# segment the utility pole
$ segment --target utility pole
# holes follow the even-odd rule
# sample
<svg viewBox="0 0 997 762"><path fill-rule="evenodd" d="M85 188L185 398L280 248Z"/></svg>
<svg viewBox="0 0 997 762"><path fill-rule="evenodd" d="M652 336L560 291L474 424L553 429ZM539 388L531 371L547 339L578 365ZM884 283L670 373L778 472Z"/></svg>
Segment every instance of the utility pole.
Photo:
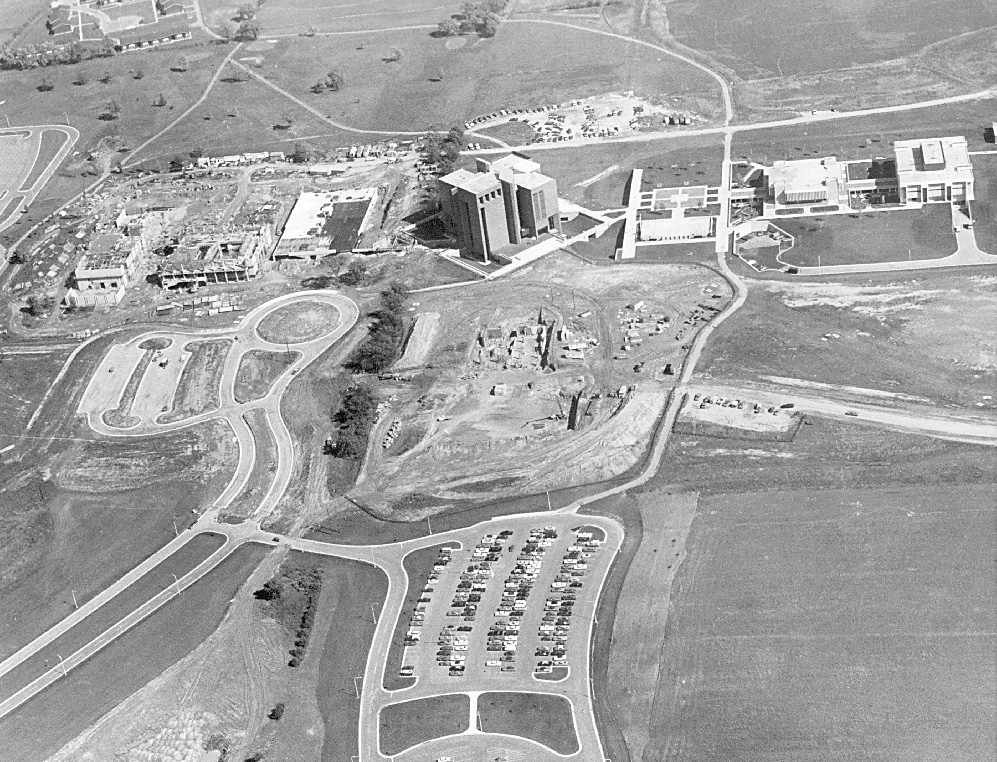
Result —
<svg viewBox="0 0 997 762"><path fill-rule="evenodd" d="M174 578L176 586L178 598L182 594L177 575L173 574L172 575Z"/></svg>
<svg viewBox="0 0 997 762"><path fill-rule="evenodd" d="M378 623L378 619L375 611L374 604L371 603L370 608L371 606L372 616L373 621L376 625Z"/></svg>
<svg viewBox="0 0 997 762"><path fill-rule="evenodd" d="M427 522L429 533L431 536L433 534L431 526L431 521L430 517L427 517Z"/></svg>
<svg viewBox="0 0 997 762"><path fill-rule="evenodd" d="M56 654L59 659L63 674L64 677L67 676L68 672L64 662L63 657L60 656L62 655Z"/></svg>
<svg viewBox="0 0 997 762"><path fill-rule="evenodd" d="M74 607L74 608L78 609L79 608L76 596L74 590L71 590L71 594L73 599Z"/></svg>
<svg viewBox="0 0 997 762"><path fill-rule="evenodd" d="M179 533L177 523L175 518L174 517L173 522L175 532L175 536L179 536Z"/></svg>
<svg viewBox="0 0 997 762"><path fill-rule="evenodd" d="M548 510L551 511L553 510L552 507L549 490L546 492L547 498Z"/></svg>
<svg viewBox="0 0 997 762"><path fill-rule="evenodd" d="M362 677L354 677L354 684L356 696L358 700L360 699L359 680L362 680Z"/></svg>

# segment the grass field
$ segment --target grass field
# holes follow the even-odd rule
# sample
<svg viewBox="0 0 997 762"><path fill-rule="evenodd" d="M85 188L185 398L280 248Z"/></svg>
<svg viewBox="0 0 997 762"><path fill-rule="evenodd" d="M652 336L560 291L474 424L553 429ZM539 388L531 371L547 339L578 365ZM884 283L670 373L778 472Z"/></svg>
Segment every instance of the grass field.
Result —
<svg viewBox="0 0 997 762"><path fill-rule="evenodd" d="M393 756L420 743L434 739L463 732L469 727L470 700L466 694L449 694L387 705L379 712L379 746L383 754Z"/></svg>
<svg viewBox="0 0 997 762"><path fill-rule="evenodd" d="M322 593L317 616L331 618L331 628L327 634L321 657L320 678L316 691L319 710L325 723L325 732L321 758L322 762L338 762L358 753L358 739L359 703L356 699L353 677L363 674L375 627L369 611L372 603L379 612L387 593L387 578L381 570L372 566L342 559L326 557L323 562L325 571Z"/></svg>
<svg viewBox="0 0 997 762"><path fill-rule="evenodd" d="M485 732L500 733L520 736L536 741L562 755L570 755L578 752L579 744L574 723L572 704L563 696L554 694L503 692L488 692L479 696L478 703L479 729Z"/></svg>
<svg viewBox="0 0 997 762"><path fill-rule="evenodd" d="M326 114L353 127L383 130L424 130L432 126L444 126L503 108L546 105L610 91L633 90L636 94L658 99L673 95L701 99L706 108L719 106L719 93L712 79L687 65L628 42L570 28L515 23L503 25L493 39L478 39L454 50L447 39L430 37L431 29L414 29L342 36L286 39L258 52L262 60L261 73ZM308 89L332 68L344 72L345 84L341 91L314 95ZM399 62L385 62L397 48L403 55Z"/></svg>
<svg viewBox="0 0 997 762"><path fill-rule="evenodd" d="M997 160L997 156L977 156L973 158L974 172L974 190L975 198L971 205L971 210L974 221L974 231L978 247L988 253L997 254Z"/></svg>
<svg viewBox="0 0 997 762"><path fill-rule="evenodd" d="M405 648L404 639L408 626L408 620L412 613L431 572L442 547L458 547L457 543L443 543L414 551L406 555L403 563L409 582L405 598L398 620L395 625L390 647L386 658L383 685L386 690L397 690L415 685L415 677L399 677L399 670L402 665Z"/></svg>
<svg viewBox="0 0 997 762"><path fill-rule="evenodd" d="M234 386L234 397L237 402L242 403L258 400L267 395L275 380L282 375L288 367L300 357L300 352L274 352L263 350L252 350L242 355Z"/></svg>
<svg viewBox="0 0 997 762"><path fill-rule="evenodd" d="M712 760L731 757L802 762L832 758L918 761L935 759L976 760L988 758L995 747L994 725L989 720L994 701L995 582L992 573L993 486L720 495L700 502L671 597L668 630L661 652L652 714L642 718L649 739L642 760ZM658 594L630 587L631 595Z"/></svg>
<svg viewBox="0 0 997 762"><path fill-rule="evenodd" d="M758 378L767 374L916 395L968 407L990 406L983 396L992 395L995 342L992 333L977 329L997 319L997 296L991 291L991 276L939 272L908 279L852 278L836 283L769 282L765 287L752 288L736 319L720 326L704 351L698 373L716 378Z"/></svg>
<svg viewBox="0 0 997 762"><path fill-rule="evenodd" d="M257 326L257 333L267 341L278 344L307 342L328 334L339 325L340 317L338 309L332 305L324 302L312 302L298 302L278 308L264 317Z"/></svg>
<svg viewBox="0 0 997 762"><path fill-rule="evenodd" d="M284 35L301 33L312 27L319 31L339 31L355 29L376 29L415 24L436 24L451 13L459 11L460 3L453 0L371 0L360 4L346 0L331 2L327 0L272 0L260 9L257 17L264 29L264 36L280 34ZM229 23L234 16L238 4L229 0L202 0L201 5L207 24Z"/></svg>
<svg viewBox="0 0 997 762"><path fill-rule="evenodd" d="M57 374L68 355L68 351L61 350L49 353L16 355L0 354L0 395L5 401L2 408L7 436L0 437L0 448L13 443L13 434L22 432L52 380Z"/></svg>
<svg viewBox="0 0 997 762"><path fill-rule="evenodd" d="M956 238L952 228L952 214L949 204L929 204L918 210L776 220L774 224L795 237L795 245L781 256L782 261L795 266L812 266L829 265L903 261L910 259L931 259L947 256L956 252Z"/></svg>
<svg viewBox="0 0 997 762"><path fill-rule="evenodd" d="M157 423L170 423L218 409L220 402L220 383L226 357L232 346L230 338L188 342L183 349L192 353L185 365L177 385L172 410L158 417Z"/></svg>
<svg viewBox="0 0 997 762"><path fill-rule="evenodd" d="M65 657L83 647L109 627L156 595L175 584L174 576L181 577L195 567L223 544L224 538L216 534L202 534L197 536L118 595L15 669L0 678L0 697L6 698L30 683L58 662L58 653ZM69 607L65 613L69 614L73 610Z"/></svg>
<svg viewBox="0 0 997 762"><path fill-rule="evenodd" d="M40 144L37 156L31 170L22 183L21 190L30 191L69 139L68 135L60 130L46 129L41 132Z"/></svg>
<svg viewBox="0 0 997 762"><path fill-rule="evenodd" d="M949 3L919 5L917 13L898 13L894 3L856 0L817 5L785 0L751 0L735 3L722 0L688 0L668 5L668 16L671 31L679 42L706 53L747 79L819 72L872 63L908 55L927 45L997 23L997 12L982 0L955 0Z"/></svg>
<svg viewBox="0 0 997 762"><path fill-rule="evenodd" d="M5 762L41 762L136 690L190 652L215 630L230 602L248 576L270 549L264 546L248 545L240 548L213 571L101 652L0 722L0 761Z"/></svg>

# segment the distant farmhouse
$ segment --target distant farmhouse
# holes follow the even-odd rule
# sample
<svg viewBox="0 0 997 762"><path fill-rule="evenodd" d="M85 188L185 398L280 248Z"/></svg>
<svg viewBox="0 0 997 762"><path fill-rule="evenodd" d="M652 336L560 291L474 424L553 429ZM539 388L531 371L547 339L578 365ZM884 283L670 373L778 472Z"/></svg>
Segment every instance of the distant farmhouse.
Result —
<svg viewBox="0 0 997 762"><path fill-rule="evenodd" d="M903 207L939 202L966 203L974 199L974 178L966 139L962 137L945 137L941 138L897 141L894 145L894 159L840 162L834 157L811 159L778 161L764 171L764 216L771 217L792 211L819 213L833 210L828 207L849 207L866 200Z"/></svg>
<svg viewBox="0 0 997 762"><path fill-rule="evenodd" d="M492 162L478 158L475 173L460 169L439 179L443 223L449 232L457 237L462 252L488 264L502 248L520 244L524 239L537 237L546 233L560 233L561 227L556 181L540 173L540 164L516 154L512 154Z"/></svg>

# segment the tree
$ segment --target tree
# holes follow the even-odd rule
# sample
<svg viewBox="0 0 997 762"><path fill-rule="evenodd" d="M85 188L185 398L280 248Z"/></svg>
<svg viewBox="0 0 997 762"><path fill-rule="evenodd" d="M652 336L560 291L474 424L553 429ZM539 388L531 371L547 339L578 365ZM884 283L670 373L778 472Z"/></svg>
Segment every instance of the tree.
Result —
<svg viewBox="0 0 997 762"><path fill-rule="evenodd" d="M158 107L162 107L167 105L167 101L164 95L161 93L153 100L152 105Z"/></svg>
<svg viewBox="0 0 997 762"><path fill-rule="evenodd" d="M110 70L106 70L100 75L99 81L104 84L110 84L113 80L113 75Z"/></svg>
<svg viewBox="0 0 997 762"><path fill-rule="evenodd" d="M42 317L50 313L55 304L55 298L51 294L40 292L28 296L27 301L27 309L29 314L35 317Z"/></svg>
<svg viewBox="0 0 997 762"><path fill-rule="evenodd" d="M501 20L497 14L491 12L486 15L478 26L479 33L484 37L494 37L498 30Z"/></svg>
<svg viewBox="0 0 997 762"><path fill-rule="evenodd" d="M186 72L189 67L189 61L186 56L182 55L175 59L170 68L175 72Z"/></svg>
<svg viewBox="0 0 997 762"><path fill-rule="evenodd" d="M298 163L306 163L312 160L316 152L315 146L307 142L295 142L291 155L291 158Z"/></svg>
<svg viewBox="0 0 997 762"><path fill-rule="evenodd" d="M222 22L215 30L216 34L225 42L229 42L233 39L234 33L232 27L228 24Z"/></svg>
<svg viewBox="0 0 997 762"><path fill-rule="evenodd" d="M388 63L400 62L403 55L401 50L397 47L393 47L390 54L383 60Z"/></svg>
<svg viewBox="0 0 997 762"><path fill-rule="evenodd" d="M115 120L120 116L121 110L120 104L117 101L112 99L105 104L102 112L99 117L101 120L108 121Z"/></svg>
<svg viewBox="0 0 997 762"><path fill-rule="evenodd" d="M440 35L449 37L459 35L461 31L461 26L459 22L452 17L448 17L439 23L437 32Z"/></svg>
<svg viewBox="0 0 997 762"><path fill-rule="evenodd" d="M203 148L196 145L190 152L189 154L192 159L197 159L205 156L205 152Z"/></svg>
<svg viewBox="0 0 997 762"><path fill-rule="evenodd" d="M37 90L41 92L48 92L54 90L54 84L53 80L49 77L43 77L40 83L37 87Z"/></svg>
<svg viewBox="0 0 997 762"><path fill-rule="evenodd" d="M24 255L20 251L16 251L9 257L8 262L13 265L19 265L26 264L27 261Z"/></svg>
<svg viewBox="0 0 997 762"><path fill-rule="evenodd" d="M279 721L283 717L285 710L285 706L284 702L278 702L268 715L271 720Z"/></svg>
<svg viewBox="0 0 997 762"><path fill-rule="evenodd" d="M251 20L255 18L256 12L256 8L249 4L244 4L237 9L235 20L242 21Z"/></svg>
<svg viewBox="0 0 997 762"><path fill-rule="evenodd" d="M143 69L139 68L134 71L133 75L132 75L134 79L139 80L143 79L145 75Z"/></svg>
<svg viewBox="0 0 997 762"><path fill-rule="evenodd" d="M89 80L88 74L84 71L80 70L77 75L73 81L73 85L82 86L88 84Z"/></svg>
<svg viewBox="0 0 997 762"><path fill-rule="evenodd" d="M245 20L239 27L236 33L236 37L241 41L250 41L258 39L261 32L262 28L259 22L255 20Z"/></svg>

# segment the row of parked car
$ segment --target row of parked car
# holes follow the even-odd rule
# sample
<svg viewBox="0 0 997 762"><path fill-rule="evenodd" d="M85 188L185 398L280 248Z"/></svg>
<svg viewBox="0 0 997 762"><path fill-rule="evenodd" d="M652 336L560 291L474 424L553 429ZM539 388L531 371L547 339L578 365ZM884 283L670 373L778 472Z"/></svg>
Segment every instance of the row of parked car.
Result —
<svg viewBox="0 0 997 762"><path fill-rule="evenodd" d="M545 603L544 612L537 632L540 642L535 652L537 663L535 670L536 674L551 674L556 667L568 667L568 641L571 630L573 610L577 595L581 591L592 560L601 547L602 540L595 539L591 531L577 530L574 543L568 547L562 559L561 567L551 584L550 593Z"/></svg>
<svg viewBox="0 0 997 762"><path fill-rule="evenodd" d="M505 672L514 672L522 619L526 613L529 597L537 581L547 549L553 545L557 537L556 528L548 526L543 528L532 528L525 543L516 559L516 563L505 580L500 602L494 613L494 621L489 631L486 647L489 657L486 661L486 667L496 667Z"/></svg>
<svg viewBox="0 0 997 762"><path fill-rule="evenodd" d="M512 530L505 530L496 534L485 534L472 550L470 562L461 574L449 610L445 613L449 617L461 618L462 624L446 624L438 636L437 665L447 669L450 677L460 677L465 673L469 636L472 631L482 597L487 591L488 582L494 577L493 564L500 560L512 535Z"/></svg>

